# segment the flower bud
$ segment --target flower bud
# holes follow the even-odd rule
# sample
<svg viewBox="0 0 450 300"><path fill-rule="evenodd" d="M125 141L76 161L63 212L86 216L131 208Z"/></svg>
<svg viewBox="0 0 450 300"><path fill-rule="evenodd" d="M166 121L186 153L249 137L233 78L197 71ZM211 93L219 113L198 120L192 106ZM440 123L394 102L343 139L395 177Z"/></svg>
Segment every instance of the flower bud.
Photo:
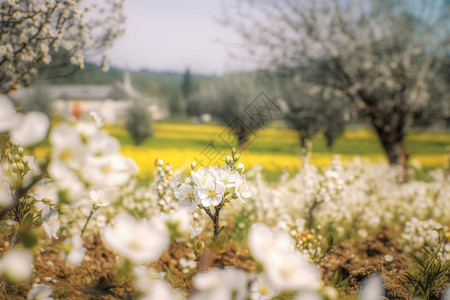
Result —
<svg viewBox="0 0 450 300"><path fill-rule="evenodd" d="M17 154L14 155L14 160L16 161L20 161L20 156Z"/></svg>
<svg viewBox="0 0 450 300"><path fill-rule="evenodd" d="M8 159L11 164L13 161L13 157L10 152L9 154L8 152Z"/></svg>
<svg viewBox="0 0 450 300"><path fill-rule="evenodd" d="M155 166L158 166L156 167L161 166L164 164L162 163L164 163L162 159L155 159Z"/></svg>
<svg viewBox="0 0 450 300"><path fill-rule="evenodd" d="M18 167L16 163L14 163L16 162L12 163L12 168L13 172L17 172L18 171Z"/></svg>
<svg viewBox="0 0 450 300"><path fill-rule="evenodd" d="M196 167L196 165L195 161L192 161L191 166L191 170L194 171Z"/></svg>
<svg viewBox="0 0 450 300"><path fill-rule="evenodd" d="M17 168L21 171L25 170L24 169L24 164L20 162L17 163Z"/></svg>
<svg viewBox="0 0 450 300"><path fill-rule="evenodd" d="M71 210L69 206L70 205L64 204L62 204L59 208L59 212L62 214L69 214Z"/></svg>
<svg viewBox="0 0 450 300"><path fill-rule="evenodd" d="M234 154L234 161L236 162L240 159L240 155L238 152L235 156Z"/></svg>
<svg viewBox="0 0 450 300"><path fill-rule="evenodd" d="M236 169L240 174L244 174L243 173L245 169L245 167L243 163L241 162L240 162L236 165Z"/></svg>
<svg viewBox="0 0 450 300"><path fill-rule="evenodd" d="M227 165L231 165L232 163L232 158L230 156L226 155L225 161Z"/></svg>
<svg viewBox="0 0 450 300"><path fill-rule="evenodd" d="M49 198L43 198L42 201L44 204L52 206L56 205L55 201Z"/></svg>
<svg viewBox="0 0 450 300"><path fill-rule="evenodd" d="M22 155L24 150L23 149L22 147L18 147L19 156L20 155Z"/></svg>
<svg viewBox="0 0 450 300"><path fill-rule="evenodd" d="M233 156L237 153L236 149L233 147L231 152Z"/></svg>

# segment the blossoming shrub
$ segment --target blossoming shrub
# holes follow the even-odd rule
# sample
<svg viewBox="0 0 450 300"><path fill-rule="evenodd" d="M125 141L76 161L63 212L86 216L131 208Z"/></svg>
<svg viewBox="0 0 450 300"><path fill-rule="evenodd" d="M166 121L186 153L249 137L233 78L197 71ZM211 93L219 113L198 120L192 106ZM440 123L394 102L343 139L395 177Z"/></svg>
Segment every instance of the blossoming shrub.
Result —
<svg viewBox="0 0 450 300"><path fill-rule="evenodd" d="M86 240L98 234L117 257L117 274L134 282L133 294L144 299L182 299L188 296L193 299L269 299L276 296L300 299L333 299L338 296L330 282L323 282L318 265L343 239L362 240L384 226L400 234L404 251L417 251L423 246L440 251L438 259L448 259L450 252L450 216L446 209L450 199L449 170L436 170L430 175L435 179L430 182L413 181L402 185L396 183L396 172L384 164L372 165L356 162L343 164L336 158L328 168L322 171L310 164L305 155L302 168L292 179L285 174L276 185L265 182L259 167L246 172L239 154L234 148L220 166L198 166L192 162L190 172L184 179L183 170L177 171L160 159L155 160L155 181L149 186L142 186L136 179L139 169L134 161L120 154L120 142L102 130L102 123L94 113L89 120L56 125L49 133L51 151L45 159L28 155L25 147L34 145L46 136L49 123L44 114L30 113L24 116L14 111L12 104L5 100L0 101L1 160L0 177L0 220L3 239L0 262L0 274L3 286L14 286L25 282L29 285L28 299L56 297L51 280L45 284L37 282L31 284L29 280L33 278L33 261L43 247L56 247L69 267L76 268L88 258ZM239 265L214 269L211 262L226 250L227 244L250 249L246 260L253 260L254 266L245 270ZM180 242L188 252L175 262L172 258L162 274L155 267L161 256ZM361 293L362 299L377 299L384 294L381 278L371 277ZM174 289L170 264L176 264L193 284L189 289Z"/></svg>

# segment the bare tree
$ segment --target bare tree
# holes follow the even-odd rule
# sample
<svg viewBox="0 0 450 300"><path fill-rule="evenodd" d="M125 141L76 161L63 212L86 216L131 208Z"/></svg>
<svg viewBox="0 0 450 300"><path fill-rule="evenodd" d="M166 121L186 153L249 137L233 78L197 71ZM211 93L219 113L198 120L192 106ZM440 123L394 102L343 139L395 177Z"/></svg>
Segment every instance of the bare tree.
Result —
<svg viewBox="0 0 450 300"><path fill-rule="evenodd" d="M338 97L347 99L361 107L377 134L391 164L401 166L407 171L408 155L403 143L405 136L415 121L416 116L420 115L428 109L430 103L448 101L448 83L440 74L439 70L442 59L449 56L450 34L449 2L443 1L339 0L276 0L256 1L248 0L237 4L238 10L225 16L225 22L241 33L251 54L257 57L266 59L267 66L278 71L295 72L302 80ZM405 181L407 172L403 172Z"/></svg>
<svg viewBox="0 0 450 300"><path fill-rule="evenodd" d="M21 83L27 83L36 76L37 68L40 63L50 64L55 54L63 50L68 54L70 63L84 69L84 60L87 55L97 54L111 45L113 40L122 34L124 30L123 25L125 18L123 10L125 4L125 0L110 0L105 3L79 0L67 0L63 1L49 0L23 0L19 1L7 0L0 3L0 92L5 93L12 91ZM106 67L106 59L103 63Z"/></svg>
<svg viewBox="0 0 450 300"><path fill-rule="evenodd" d="M302 149L308 146L306 140L311 140L315 134L322 132L325 138L328 149L331 149L335 141L345 130L345 121L344 117L345 111L348 107L343 99L337 98L333 95L315 86L302 81L297 75L293 77L288 74L279 74L271 72L258 72L260 73L258 82L267 88L270 88L272 94L277 95L279 101L284 104L284 119L290 127L297 131Z"/></svg>

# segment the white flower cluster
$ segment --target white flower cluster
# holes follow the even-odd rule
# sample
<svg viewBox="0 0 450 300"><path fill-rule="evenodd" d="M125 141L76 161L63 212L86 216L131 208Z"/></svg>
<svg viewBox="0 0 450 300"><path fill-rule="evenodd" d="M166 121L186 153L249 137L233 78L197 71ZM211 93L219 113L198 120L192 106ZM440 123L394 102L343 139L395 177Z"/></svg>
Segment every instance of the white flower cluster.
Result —
<svg viewBox="0 0 450 300"><path fill-rule="evenodd" d="M317 290L320 286L320 272L317 266L310 263L296 248L294 242L287 232L279 231L273 231L263 224L258 223L252 226L249 236L249 246L254 257L263 264L268 284L268 289L273 296L277 295L279 291L288 290L302 291L309 290Z"/></svg>
<svg viewBox="0 0 450 300"><path fill-rule="evenodd" d="M307 226L309 219L313 229L320 225L323 230L331 225L339 237L359 235L365 237L369 231L377 230L381 225L404 224L414 217L420 220L432 219L442 224L450 224L450 215L446 213L450 195L450 185L447 178L442 176L442 170L435 171L436 180L431 182L413 181L400 185L396 183L396 172L390 168L388 164L378 164L362 163L357 159L351 164L341 165L339 161L335 160L330 168L321 173L316 167L306 164L293 178L282 181L275 187L265 182L261 174L261 170L255 169L248 173L249 178L254 178L251 186L253 196L244 209L248 209L254 216L251 222L262 222L290 232L293 237L312 229Z"/></svg>
<svg viewBox="0 0 450 300"><path fill-rule="evenodd" d="M288 234L282 231L274 231L264 224L259 223L252 226L248 239L250 249L254 257L263 264L264 272L248 274L244 271L236 268L213 269L205 273L199 273L194 279L194 286L197 291L191 298L196 300L211 299L271 299L284 291L297 292L297 299L323 299L319 291L322 287L319 268L308 261L295 247L295 243ZM321 291L331 298L336 294L334 289L328 287Z"/></svg>
<svg viewBox="0 0 450 300"><path fill-rule="evenodd" d="M192 212L200 205L206 208L213 206L217 206L224 201L228 202L232 199L239 199L245 203L245 199L248 199L253 195L246 181L246 176L241 174L244 172L244 164L241 162L235 166L225 165L218 167L211 166L210 168L200 167L196 173L193 169L191 172L191 177L187 177L184 182L175 190L175 196L179 201L179 207L187 209Z"/></svg>
<svg viewBox="0 0 450 300"><path fill-rule="evenodd" d="M406 222L402 236L401 235L403 242L405 251L416 251L423 247L435 249L441 243L439 234L438 230L442 228L442 231L446 234L450 232L450 228L436 222L430 219L422 221L414 217L412 219ZM450 259L450 239L443 245L444 249L441 249L443 255L443 259L447 260Z"/></svg>
<svg viewBox="0 0 450 300"><path fill-rule="evenodd" d="M44 113L38 112L30 112L24 116L21 114L16 112L12 103L6 97L0 97L0 133L5 132L9 132L13 140L19 145L25 147L35 144L41 141L46 137L49 126L49 119Z"/></svg>
<svg viewBox="0 0 450 300"><path fill-rule="evenodd" d="M130 180L131 176L138 173L138 168L135 162L129 158L125 157L119 153L120 145L117 140L104 131L99 130L94 122L83 121L73 125L66 123L60 124L54 127L50 134L50 141L52 149L50 162L48 168L48 172L50 176L57 184L59 189L67 192L67 200L70 202L77 201L83 197L87 197L90 190L90 199L98 206L102 206L111 201L111 197L116 193L118 188L124 185ZM105 200L105 193L109 198Z"/></svg>
<svg viewBox="0 0 450 300"><path fill-rule="evenodd" d="M90 53L106 47L110 47L113 40L122 35L124 31L123 25L125 18L124 12L125 0L106 1L106 3L93 3L92 1L72 0L57 1L53 0L22 0L20 1L3 1L0 5L1 14L0 25L2 29L0 35L0 91L4 93L15 89L20 82L28 82L36 71L35 66L41 62L48 64L52 61L52 56L56 52L63 50L71 54L70 63L84 69L84 57Z"/></svg>
<svg viewBox="0 0 450 300"><path fill-rule="evenodd" d="M125 214L120 214L113 220L113 224L106 227L103 231L102 235L103 239L112 249L128 258L133 262L137 264L149 263L155 261L169 245L170 239L169 233L164 221L161 217L155 217L148 221L144 220L138 221L134 218Z"/></svg>
<svg viewBox="0 0 450 300"><path fill-rule="evenodd" d="M162 159L156 159L155 162L155 191L159 198L157 202L161 209L161 211L168 213L176 210L177 206L175 201L173 201L173 191L176 187L176 181L172 179L174 173L170 164L166 163L165 165Z"/></svg>

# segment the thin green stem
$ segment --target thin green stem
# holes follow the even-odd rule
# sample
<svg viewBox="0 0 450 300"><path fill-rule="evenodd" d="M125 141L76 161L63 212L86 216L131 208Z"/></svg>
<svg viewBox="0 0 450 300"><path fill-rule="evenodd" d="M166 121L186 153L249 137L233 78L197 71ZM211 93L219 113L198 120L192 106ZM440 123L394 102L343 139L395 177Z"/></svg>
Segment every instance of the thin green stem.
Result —
<svg viewBox="0 0 450 300"><path fill-rule="evenodd" d="M95 206L93 206L87 219L86 220L86 221L80 235L81 238L83 234L92 216L96 209L93 207Z"/></svg>

